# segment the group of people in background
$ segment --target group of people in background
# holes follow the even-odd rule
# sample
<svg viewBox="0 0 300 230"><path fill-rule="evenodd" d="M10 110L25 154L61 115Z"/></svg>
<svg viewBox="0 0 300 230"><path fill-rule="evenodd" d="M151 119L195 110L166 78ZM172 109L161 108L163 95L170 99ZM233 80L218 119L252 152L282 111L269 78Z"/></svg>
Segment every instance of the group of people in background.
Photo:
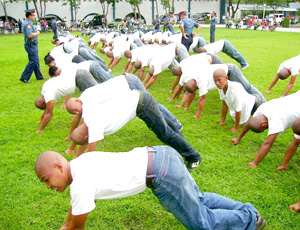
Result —
<svg viewBox="0 0 300 230"><path fill-rule="evenodd" d="M150 188L166 211L171 212L187 229L263 229L266 225L266 221L252 204L238 202L214 193L201 193L189 170L197 168L201 164L202 156L184 137L181 131L183 127L179 120L147 91L156 81L160 73L169 68L175 77L170 93L174 94L168 101L178 98L182 91L185 92L178 108L186 104L188 110L198 91L199 95L197 114L193 117L199 120L206 100L206 95L210 90L218 89L222 105L220 126L224 124L228 110L235 123L230 132L237 133L242 123L243 127L237 138L231 140L233 145L237 145L248 131L261 132L268 128L269 132L255 159L246 165L256 168L269 151L277 136L288 128L292 128L295 134L291 145L287 150L282 164L278 167L278 171L286 170L300 143L300 107L296 106L300 98L300 91L288 95L300 70L300 55L286 61L281 64L273 81L267 91L269 93L279 79L283 80L291 76L291 80L282 98L267 101L263 95L241 72L250 66L241 53L227 40L214 41L216 14L211 14L211 31L210 44L200 35L201 25L187 17L186 11L179 13L180 25L180 33L173 30L177 20L172 11L168 20L169 31L152 30L145 33L138 31L124 35L119 31L99 31L91 35L89 44L66 31L57 34L51 42L56 46L43 58L49 69L50 79L45 82L35 103L36 107L43 110L37 134L44 132L53 115L54 104L60 99L64 98L63 106L69 113L74 115L67 139L73 141L65 153L73 154L77 145L79 145L73 161L69 162L59 153L52 151L43 152L38 158L35 165L35 171L40 180L49 188L62 192L69 186L71 190L71 207L62 229L83 228L88 215L95 207L94 200L119 198L134 195ZM115 133L136 117L140 118L166 146L153 146L139 147L125 153L96 152L97 144L108 135ZM38 81L44 79L39 70L38 53L37 49L39 32L33 29L34 11L28 10L26 14L27 22L23 26L25 41L25 48L29 56L29 62L20 79L23 83L29 83L30 76L34 71ZM112 71L122 58L128 58L122 76L113 76ZM221 51L238 62L240 66L230 63L224 63L217 55ZM98 44L102 44L100 52L106 55L108 63L95 52ZM80 98L70 98L77 86L81 92ZM300 201L289 208L293 211L300 211ZM195 54L190 55L193 50Z"/></svg>

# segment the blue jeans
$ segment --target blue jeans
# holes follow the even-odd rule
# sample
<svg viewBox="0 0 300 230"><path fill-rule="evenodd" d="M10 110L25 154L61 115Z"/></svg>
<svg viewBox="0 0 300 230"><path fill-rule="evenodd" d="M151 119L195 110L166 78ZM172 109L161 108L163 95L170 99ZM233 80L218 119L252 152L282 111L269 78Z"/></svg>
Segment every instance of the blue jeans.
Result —
<svg viewBox="0 0 300 230"><path fill-rule="evenodd" d="M181 123L178 120L169 110L162 105L156 101L157 106L162 114L164 118L169 125L174 131L174 126L176 127L176 131L180 130L182 127ZM145 93L147 93L147 91L144 86L140 80L136 75L127 73L125 74L124 74L127 81L130 89L133 90L139 90Z"/></svg>
<svg viewBox="0 0 300 230"><path fill-rule="evenodd" d="M109 68L103 64L104 63L102 59L96 54L92 52L90 52L86 49L82 47L79 47L79 50L78 54L84 58L86 60L90 60L97 61L106 72L107 70L108 72Z"/></svg>
<svg viewBox="0 0 300 230"><path fill-rule="evenodd" d="M89 72L85 70L80 70L82 69L78 70L77 69L75 78L76 86L81 90L79 91L83 92L88 88L89 88L98 84L97 82Z"/></svg>
<svg viewBox="0 0 300 230"><path fill-rule="evenodd" d="M225 40L224 41L224 46L222 52L223 52L229 56L230 57L237 61L237 62L241 64L241 67L243 67L247 65L248 64L247 62L242 55L242 54L239 53L233 46L229 41Z"/></svg>
<svg viewBox="0 0 300 230"><path fill-rule="evenodd" d="M90 61L90 72L97 82L100 83L104 82L114 77L113 76L113 75L103 69L99 63L95 61Z"/></svg>
<svg viewBox="0 0 300 230"><path fill-rule="evenodd" d="M169 30L172 34L173 35L175 33L174 28L174 26L169 26Z"/></svg>
<svg viewBox="0 0 300 230"><path fill-rule="evenodd" d="M204 47L206 44L207 46L207 43L205 39L200 35L198 35L199 39L198 37L198 43L197 44L193 49L194 52L199 53L199 48Z"/></svg>
<svg viewBox="0 0 300 230"><path fill-rule="evenodd" d="M254 95L254 96L260 98L255 101L258 102L261 104L267 101L260 91L249 82L244 76L239 68L234 64L229 64L228 62L228 79L231 81L233 81L241 83L244 88L249 94ZM259 106L258 104L257 106Z"/></svg>
<svg viewBox="0 0 300 230"><path fill-rule="evenodd" d="M217 229L222 230L226 229L237 230L254 230L256 226L256 215L258 212L253 205L249 203L245 203L238 202L217 194L211 193L201 193L196 183L186 168L179 154L172 148L165 146L154 146L153 172L152 175L147 175L148 178L153 178L152 183L152 191L166 211L171 212L187 229Z"/></svg>
<svg viewBox="0 0 300 230"><path fill-rule="evenodd" d="M177 150L185 159L186 161L191 162L196 162L202 159L199 153L194 149L190 145L179 132L174 131L167 123L159 109L157 103L151 95L146 92L140 91L140 99L138 103L137 110L137 115L140 119L144 121L150 130L152 130L161 141Z"/></svg>
<svg viewBox="0 0 300 230"><path fill-rule="evenodd" d="M42 79L43 77L40 70L39 60L38 53L38 46L33 44L31 45L30 45L27 43L25 43L25 49L28 54L28 57L29 61L24 70L21 76L21 79L28 80L29 80L33 72L35 73L36 79Z"/></svg>

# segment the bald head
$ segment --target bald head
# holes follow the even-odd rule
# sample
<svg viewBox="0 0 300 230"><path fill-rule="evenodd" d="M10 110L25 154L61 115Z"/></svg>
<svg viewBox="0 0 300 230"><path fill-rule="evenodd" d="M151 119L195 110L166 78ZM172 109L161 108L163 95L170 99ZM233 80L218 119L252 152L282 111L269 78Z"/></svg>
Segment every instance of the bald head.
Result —
<svg viewBox="0 0 300 230"><path fill-rule="evenodd" d="M260 133L264 131L264 130L268 128L268 119L262 114L259 115L255 117L250 118L248 122L248 126L250 130L251 129L253 132Z"/></svg>
<svg viewBox="0 0 300 230"><path fill-rule="evenodd" d="M58 153L53 151L46 151L39 155L39 156L35 164L35 171L38 178L50 189L50 188L59 192L63 192L67 187L67 186L71 184L72 180L69 163L65 158Z"/></svg>
<svg viewBox="0 0 300 230"><path fill-rule="evenodd" d="M177 66L174 66L174 68L173 66L171 70L173 75L176 76L181 76L182 74L182 72L181 67Z"/></svg>
<svg viewBox="0 0 300 230"><path fill-rule="evenodd" d="M105 43L106 39L104 38L100 38L100 41L103 43Z"/></svg>
<svg viewBox="0 0 300 230"><path fill-rule="evenodd" d="M71 135L71 138L76 144L83 145L88 143L88 129L85 123L83 123L75 129L74 130Z"/></svg>
<svg viewBox="0 0 300 230"><path fill-rule="evenodd" d="M216 77L223 77L227 76L226 71L224 70L225 69L219 68L214 71L213 75L214 79Z"/></svg>
<svg viewBox="0 0 300 230"><path fill-rule="evenodd" d="M201 47L198 49L200 54L201 53L207 52L205 48L203 47Z"/></svg>
<svg viewBox="0 0 300 230"><path fill-rule="evenodd" d="M52 168L56 162L65 162L66 160L63 156L56 152L52 151L47 151L42 153L41 153L36 161L35 166L35 170L37 174L43 171L48 170Z"/></svg>
<svg viewBox="0 0 300 230"><path fill-rule="evenodd" d="M289 77L291 73L290 72L288 69L284 68L282 69L278 72L278 75L279 79L284 80Z"/></svg>
<svg viewBox="0 0 300 230"><path fill-rule="evenodd" d="M99 51L104 54L105 53L105 49L104 48L100 48Z"/></svg>
<svg viewBox="0 0 300 230"><path fill-rule="evenodd" d="M40 109L43 110L47 109L46 108L46 103L43 95L42 95L38 97L35 102L35 106Z"/></svg>
<svg viewBox="0 0 300 230"><path fill-rule="evenodd" d="M300 117L296 119L292 124L292 129L295 134L300 135Z"/></svg>
<svg viewBox="0 0 300 230"><path fill-rule="evenodd" d="M72 114L81 114L82 112L82 103L80 99L78 98L71 98L67 101L66 106L66 108L69 113Z"/></svg>
<svg viewBox="0 0 300 230"><path fill-rule="evenodd" d="M137 61L134 63L134 67L137 69L140 69L142 65L142 62L141 61Z"/></svg>
<svg viewBox="0 0 300 230"><path fill-rule="evenodd" d="M194 79L192 79L190 80L184 84L183 89L188 92L191 93L193 93L198 89L196 80Z"/></svg>
<svg viewBox="0 0 300 230"><path fill-rule="evenodd" d="M112 58L113 58L113 52L109 50L107 51L106 52L107 57Z"/></svg>
<svg viewBox="0 0 300 230"><path fill-rule="evenodd" d="M127 58L131 58L132 56L132 54L130 50L127 50L124 52L124 56Z"/></svg>

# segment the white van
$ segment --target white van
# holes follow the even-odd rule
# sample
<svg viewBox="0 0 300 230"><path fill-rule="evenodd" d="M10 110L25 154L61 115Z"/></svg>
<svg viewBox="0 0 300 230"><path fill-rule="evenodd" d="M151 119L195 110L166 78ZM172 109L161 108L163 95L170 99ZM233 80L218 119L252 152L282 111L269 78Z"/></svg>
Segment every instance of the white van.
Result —
<svg viewBox="0 0 300 230"><path fill-rule="evenodd" d="M276 19L276 22L280 24L282 21L284 17L284 14L282 13L276 13L274 14L270 14L269 17L270 17L270 21L273 22L273 18L275 14Z"/></svg>

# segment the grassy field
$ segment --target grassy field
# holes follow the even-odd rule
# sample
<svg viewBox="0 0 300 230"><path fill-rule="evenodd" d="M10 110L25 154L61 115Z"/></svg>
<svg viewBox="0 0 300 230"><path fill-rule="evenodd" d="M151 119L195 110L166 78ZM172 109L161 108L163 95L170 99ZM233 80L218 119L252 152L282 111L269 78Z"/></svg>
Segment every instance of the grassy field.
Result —
<svg viewBox="0 0 300 230"><path fill-rule="evenodd" d="M0 35L0 83L1 87L0 108L0 119L1 123L0 134L0 229L10 230L27 229L58 229L63 224L69 208L69 189L61 194L47 189L36 177L34 171L34 163L40 153L47 150L53 150L63 154L69 143L63 140L68 134L72 116L59 107L61 102L55 105L54 115L43 134L36 134L37 124L42 112L34 107L34 101L40 94L44 81L36 81L33 75L31 79L33 83L25 84L18 80L27 62L27 55L23 46L23 35L15 35ZM256 155L260 146L266 137L267 132L259 134L249 132L236 147L229 142L236 134L229 132L234 123L228 114L225 126L221 127L217 126L221 117L221 103L217 89L208 93L201 119L193 120L197 108L196 103L192 104L190 111L174 108L180 101L167 102L168 93L174 78L168 70L160 74L158 80L150 89L151 94L161 103L165 105L184 125L183 134L193 147L201 153L204 159L200 167L191 172L202 192L214 192L239 201L252 203L267 220L267 229L299 229L300 215L290 212L288 205L299 200L300 157L296 154L287 171L277 172L276 168L281 164L285 152L293 137L290 129L279 136L267 156L255 170L246 166ZM299 54L300 42L300 34L294 33L237 30L216 28L216 40L227 39L242 53L251 66L243 72L246 78L262 92L268 100L282 96L289 80L278 82L269 95L265 93L281 62ZM142 194L122 199L96 202L97 207L88 217L86 229L185 229L171 214L164 211L151 191L148 190ZM107 151L129 151L135 147L162 144L140 119L136 119L114 134L106 137L98 146L98 150ZM52 32L39 35L39 52L42 73L48 80L47 69L41 60L54 46L50 43ZM125 59L111 72L116 76L122 73L125 63ZM209 41L209 28L203 28L200 33ZM219 54L224 62L237 63L225 55ZM298 78L291 92L296 92L300 87ZM77 89L75 97L80 95ZM70 160L73 156L65 156Z"/></svg>

